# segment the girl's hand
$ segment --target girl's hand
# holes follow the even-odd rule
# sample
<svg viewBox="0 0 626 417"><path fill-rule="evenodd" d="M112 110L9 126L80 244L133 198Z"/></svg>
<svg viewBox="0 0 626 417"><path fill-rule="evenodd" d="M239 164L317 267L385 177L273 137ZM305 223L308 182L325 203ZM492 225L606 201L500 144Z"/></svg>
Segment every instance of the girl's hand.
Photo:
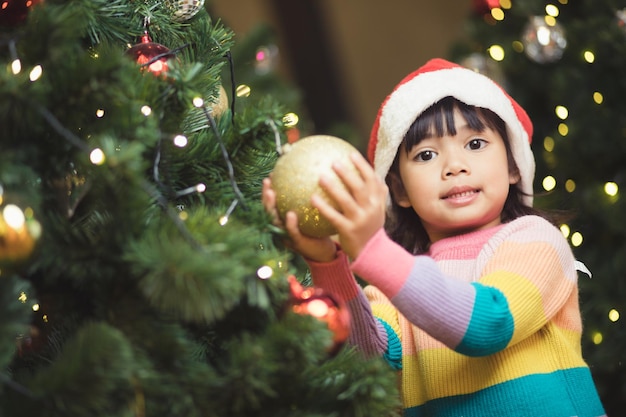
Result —
<svg viewBox="0 0 626 417"><path fill-rule="evenodd" d="M349 169L339 163L334 163L333 168L345 186L345 188L323 176L320 180L320 184L325 191L339 206L339 210L335 209L322 198L316 195L312 196L312 205L320 211L338 231L339 241L342 248L351 259L357 258L366 244L384 224L388 191L387 185L376 175L373 169L360 153L354 153L349 157L359 173Z"/></svg>
<svg viewBox="0 0 626 417"><path fill-rule="evenodd" d="M276 206L276 195L274 191L271 187L271 179L266 177L263 181L262 196L262 201L266 211L273 217L273 224L286 230L289 237L289 239L286 243L291 249L297 252L305 258L317 262L330 262L335 259L337 250L335 242L329 237L323 238L314 238L302 234L299 229L297 215L294 211L286 213L285 223L280 218Z"/></svg>

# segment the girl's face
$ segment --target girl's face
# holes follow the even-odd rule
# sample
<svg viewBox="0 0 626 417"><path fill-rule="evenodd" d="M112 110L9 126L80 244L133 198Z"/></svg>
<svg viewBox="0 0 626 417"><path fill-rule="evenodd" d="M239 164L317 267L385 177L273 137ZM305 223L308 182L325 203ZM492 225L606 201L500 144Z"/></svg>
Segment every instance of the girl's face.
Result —
<svg viewBox="0 0 626 417"><path fill-rule="evenodd" d="M402 207L412 207L420 218L431 242L447 237L491 227L501 223L501 215L509 190L509 185L519 182L519 176L509 173L506 148L502 136L488 127L482 132L473 131L468 125L458 109L454 109L454 115L456 134L452 136L446 133L443 137L429 136L422 140L408 151L402 147L399 151L399 170L400 180L392 178L391 189L394 200Z"/></svg>

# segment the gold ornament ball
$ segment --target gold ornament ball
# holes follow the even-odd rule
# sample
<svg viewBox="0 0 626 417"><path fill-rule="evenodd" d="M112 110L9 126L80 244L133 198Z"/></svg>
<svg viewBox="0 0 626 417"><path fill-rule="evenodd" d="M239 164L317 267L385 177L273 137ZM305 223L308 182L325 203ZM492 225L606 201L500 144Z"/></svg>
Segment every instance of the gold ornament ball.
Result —
<svg viewBox="0 0 626 417"><path fill-rule="evenodd" d="M8 204L0 208L0 265L12 265L28 259L33 251L41 233L41 227L38 221L33 218L29 210L25 213L17 206L12 204Z"/></svg>
<svg viewBox="0 0 626 417"><path fill-rule="evenodd" d="M336 230L329 221L320 214L319 210L311 206L311 198L313 194L317 194L338 210L338 205L319 185L319 179L322 174L326 175L338 184L343 184L332 168L332 164L336 161L358 172L351 161L348 155L358 151L353 145L339 138L325 135L313 135L301 139L291 144L285 145L283 154L279 157L272 172L272 187L276 194L276 206L280 217L284 220L287 211L294 211L298 217L300 231L304 234L313 237L325 237L336 234Z"/></svg>
<svg viewBox="0 0 626 417"><path fill-rule="evenodd" d="M219 85L219 91L217 97L212 96L208 99L211 103L211 107L212 113L215 118L218 118L229 108L228 97L223 85Z"/></svg>

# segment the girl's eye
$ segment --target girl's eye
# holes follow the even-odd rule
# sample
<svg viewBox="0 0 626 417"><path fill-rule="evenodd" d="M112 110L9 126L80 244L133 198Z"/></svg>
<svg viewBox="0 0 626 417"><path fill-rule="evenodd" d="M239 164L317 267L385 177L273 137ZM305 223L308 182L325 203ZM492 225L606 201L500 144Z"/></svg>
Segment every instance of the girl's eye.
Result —
<svg viewBox="0 0 626 417"><path fill-rule="evenodd" d="M483 148L487 145L487 141L483 139L479 139L478 138L470 140L465 147L471 150L478 150Z"/></svg>
<svg viewBox="0 0 626 417"><path fill-rule="evenodd" d="M415 156L415 160L419 162L424 162L429 161L433 159L437 156L436 152L429 150L424 151L420 152Z"/></svg>

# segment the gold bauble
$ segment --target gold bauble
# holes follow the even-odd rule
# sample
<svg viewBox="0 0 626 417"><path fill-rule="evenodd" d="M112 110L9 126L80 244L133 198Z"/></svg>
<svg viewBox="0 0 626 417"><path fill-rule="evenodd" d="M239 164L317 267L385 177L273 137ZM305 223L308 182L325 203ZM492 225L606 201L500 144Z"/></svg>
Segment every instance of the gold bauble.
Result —
<svg viewBox="0 0 626 417"><path fill-rule="evenodd" d="M220 84L218 95L217 97L212 96L208 99L211 103L210 106L214 117L218 118L229 108L228 97L224 87Z"/></svg>
<svg viewBox="0 0 626 417"><path fill-rule="evenodd" d="M323 174L342 186L343 184L332 168L332 164L337 161L357 172L348 155L358 151L353 145L339 138L325 135L315 135L303 138L291 144L284 145L283 154L279 157L272 173L272 186L276 194L276 206L280 217L284 220L287 211L294 211L298 217L300 230L303 234L313 237L324 237L336 234L336 229L311 204L311 198L313 194L317 194L338 210L338 206L319 185L319 177Z"/></svg>
<svg viewBox="0 0 626 417"><path fill-rule="evenodd" d="M29 258L33 251L41 233L41 226L30 214L30 209L26 214L17 206L12 204L8 204L0 208L0 266L5 265L13 265L23 261Z"/></svg>

